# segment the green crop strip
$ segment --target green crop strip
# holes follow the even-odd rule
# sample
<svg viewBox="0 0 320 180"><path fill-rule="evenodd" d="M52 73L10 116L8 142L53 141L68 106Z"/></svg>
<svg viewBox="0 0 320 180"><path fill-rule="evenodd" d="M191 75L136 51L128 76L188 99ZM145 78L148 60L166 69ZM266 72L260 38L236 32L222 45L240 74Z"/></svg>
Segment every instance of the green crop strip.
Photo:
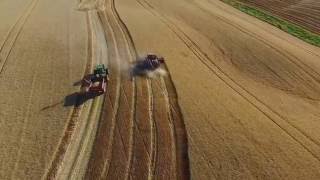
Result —
<svg viewBox="0 0 320 180"><path fill-rule="evenodd" d="M299 26L285 20L275 17L264 12L260 10L246 5L238 2L234 0L222 0L223 2L228 4L237 9L245 13L255 17L272 25L277 27L282 30L306 42L316 46L320 47L320 36L305 29Z"/></svg>

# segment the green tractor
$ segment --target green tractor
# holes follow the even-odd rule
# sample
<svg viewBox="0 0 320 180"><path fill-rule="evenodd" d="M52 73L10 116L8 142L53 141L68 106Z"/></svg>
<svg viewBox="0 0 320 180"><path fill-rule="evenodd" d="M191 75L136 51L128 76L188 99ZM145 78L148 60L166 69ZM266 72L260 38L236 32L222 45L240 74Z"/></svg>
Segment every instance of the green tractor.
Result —
<svg viewBox="0 0 320 180"><path fill-rule="evenodd" d="M94 76L98 77L102 76L101 77L108 79L108 75L109 73L107 67L106 69L104 64L99 64L97 65L96 66L94 70Z"/></svg>

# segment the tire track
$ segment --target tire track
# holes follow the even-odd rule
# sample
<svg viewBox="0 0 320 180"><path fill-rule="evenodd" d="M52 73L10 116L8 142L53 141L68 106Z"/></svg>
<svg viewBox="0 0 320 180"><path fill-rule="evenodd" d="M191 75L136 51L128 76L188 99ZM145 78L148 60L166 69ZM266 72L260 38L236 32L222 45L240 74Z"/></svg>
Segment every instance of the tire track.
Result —
<svg viewBox="0 0 320 180"><path fill-rule="evenodd" d="M113 17L117 20L116 22L118 26L120 31L121 31L125 42L127 53L128 54L129 54L133 57L131 58L135 57L132 55L136 53L135 48L132 42L133 42L128 30L120 18L114 6L114 1L111 2L111 8ZM135 140L134 136L136 135L132 134L131 137L134 138L132 141L131 146L129 153L129 158L127 168L125 172L125 176L126 180L129 176L129 171L131 172L131 165L134 158L133 157L133 151L134 151L132 146L134 146L134 143L133 143ZM139 114L137 110L135 112L136 116L139 116L136 114ZM135 81L134 77L132 80ZM136 102L134 106L136 107ZM132 174L130 174L131 177L132 175ZM109 162L112 163L112 162L113 161ZM133 130L132 132L134 133ZM136 89L135 87L134 89ZM135 121L136 123L136 120Z"/></svg>
<svg viewBox="0 0 320 180"><path fill-rule="evenodd" d="M92 143L95 136L98 122L97 119L99 119L101 113L100 108L102 104L102 98L98 98L94 100L93 101L88 114L89 114L88 118L85 119L84 132L83 132L76 138L81 138L81 140L76 150L76 152L71 152L77 157L71 162L72 164L70 170L67 170L68 174L62 173L61 173L63 178L57 178L60 179L79 179L83 178L85 170L87 167L87 157L90 152L92 146L91 143Z"/></svg>
<svg viewBox="0 0 320 180"><path fill-rule="evenodd" d="M64 134L62 138L59 143L58 147L50 166L45 174L42 179L55 179L56 176L60 165L63 160L64 156L69 145L78 119L81 114L82 106L75 106L77 107L73 107L70 113L68 123L64 132ZM85 71L83 76L91 72L93 60L92 57L94 56L92 55L93 49L93 43L92 41L93 37L91 26L89 25L90 21L89 19L89 15L87 13L86 17L87 21L88 37L88 57L86 66ZM79 99L75 100L78 101ZM82 86L81 89L83 88Z"/></svg>
<svg viewBox="0 0 320 180"><path fill-rule="evenodd" d="M189 161L188 156L187 136L184 124L182 115L180 111L178 103L176 103L177 99L175 92L174 86L170 78L166 78L166 81L162 78L160 82L156 83L158 86L158 90L153 89L153 93L155 91L160 91L165 101L164 105L167 113L167 118L164 118L158 122L166 121L168 126L170 136L171 136L171 152L171 158L168 158L167 161L171 161L171 167L165 166L168 168L164 170L168 174L164 174L161 169L161 163L159 157L163 158L164 153L159 152L159 149L163 143L159 143L156 138L163 138L163 136L159 134L159 127L161 130L161 125L157 124L157 120L153 120L153 128L152 132L156 134L153 137L153 151L151 152L151 156L149 174L149 179L159 178L180 179L190 179ZM161 108L161 106L157 106L152 109ZM171 103L171 101L175 102L173 106ZM171 170L171 174L168 172L170 168ZM138 3L143 6L139 1ZM170 96L168 95L170 90Z"/></svg>
<svg viewBox="0 0 320 180"><path fill-rule="evenodd" d="M178 98L175 87L170 74L168 74L168 76L162 79L163 85L166 90L167 94L168 102L168 107L170 112L173 125L175 130L174 132L176 148L176 163L177 175L176 179L190 179L189 159L188 154L188 144L187 133L185 125L183 120L183 116L181 112L180 107L178 103ZM166 67L167 71L168 71L167 65Z"/></svg>
<svg viewBox="0 0 320 180"><path fill-rule="evenodd" d="M173 177L173 179L177 179L177 174L176 170L178 170L177 167L177 151L177 146L176 148L177 142L177 137L175 132L175 128L173 122L172 112L171 111L169 98L167 88L165 82L164 84L164 79L162 76L160 79L160 87L163 93L164 98L166 103L166 108L168 116L168 124L170 129L171 141L172 151L171 149L172 156L173 158L171 159L172 167L172 172L174 172Z"/></svg>
<svg viewBox="0 0 320 180"><path fill-rule="evenodd" d="M131 161L132 145L133 141L134 125L135 100L136 96L134 79L130 82L125 82L129 79L129 75L123 74L124 78L123 77L122 90L122 95L120 99L123 103L120 102L118 115L116 115L117 119L116 129L118 127L118 132L117 139L113 139L114 143L112 147L113 148L109 167L102 175L112 180L114 175L119 176L119 174L124 175L123 179L124 178L128 178ZM128 65L132 60L132 56L128 44L127 40L123 31L118 21L114 11L114 1L107 1L108 5L105 11L110 24L109 26L114 33L115 37L118 41L116 48L123 51L119 55L120 58L127 60ZM120 151L124 150L122 155L116 152L120 147ZM122 64L127 62L122 62Z"/></svg>
<svg viewBox="0 0 320 180"><path fill-rule="evenodd" d="M147 85L149 97L149 106L148 104L149 110L149 117L151 129L151 145L149 167L148 172L149 170L148 176L148 180L150 180L154 179L155 174L156 160L158 156L158 149L157 142L158 136L156 123L154 115L154 98L150 80L147 80Z"/></svg>
<svg viewBox="0 0 320 180"><path fill-rule="evenodd" d="M103 174L105 170L109 168L109 162L111 157L113 144L116 125L116 119L118 112L120 99L121 85L120 62L118 49L116 48L117 44L114 33L109 24L107 16L104 11L99 11L98 14L104 28L106 34L109 39L111 38L111 40L107 41L108 45L108 54L110 61L115 58L116 67L111 66L110 68L111 74L117 74L114 76L112 76L108 85L108 89L106 93L106 97L104 103L103 109L98 127L97 133L88 165L88 168L85 175L85 179L90 179L92 178L97 179L101 179Z"/></svg>
<svg viewBox="0 0 320 180"><path fill-rule="evenodd" d="M152 108L152 115L150 111L150 118L148 119L152 120L151 125L152 130L151 131L151 139L154 140L150 143L152 144L151 149L151 153L152 153L150 161L149 175L149 179L154 179L154 175L156 175L160 177L168 177L166 178L176 179L177 175L176 171L177 169L176 142L175 129L173 123L172 125L171 112L169 109L169 105L164 105L165 108L161 106L155 106L154 97L153 98L154 92L159 93L158 91L154 91L152 88L152 84L151 80L147 80L149 91L149 97L153 99L148 100L150 104L149 107ZM157 163L159 163L161 158L163 158L158 155L159 153L159 149L161 148L166 149L162 147L156 142L163 140L161 139L157 140L158 137L163 139L163 137L158 134L159 133L159 128L161 129L162 124L160 123L166 119L160 118L158 118L163 120L160 120L158 124L156 120L155 119L159 116L155 116L153 111L155 111L155 109L161 109L161 108L166 109L169 115L167 119L168 124L167 125L169 128L166 129L170 131L168 134L171 134L171 140L166 143L171 143L172 148L171 155L173 158L169 159L168 162L171 162L171 174L168 176L166 176L160 173L156 173L157 170L162 171L164 167L164 172L166 171L170 171L168 167L166 166L157 166ZM162 96L162 100L163 102L167 101L168 104L169 102L169 97L167 96ZM123 28L128 31L127 32L131 41L131 45L133 45L134 46L132 38L129 33L127 28ZM186 139L186 134L184 134L185 136L183 137L179 136L179 138L183 139L184 138ZM121 18L119 18L122 23L125 27L124 23L121 20ZM178 166L183 168L189 166ZM188 161L182 161L187 164L188 164ZM160 95L162 91L163 93L163 88L160 92ZM187 140L182 142L187 143ZM188 176L184 176L185 177L189 176L188 175L188 173L185 174ZM179 177L184 177L181 174ZM187 172L190 169L186 169ZM183 129L185 130L184 127L183 125ZM160 145L164 146L164 144ZM162 85L166 86L165 84ZM180 173L179 169L178 172ZM161 154L164 155L166 154ZM165 161L167 160L162 160Z"/></svg>
<svg viewBox="0 0 320 180"><path fill-rule="evenodd" d="M175 179L189 179L190 175L189 168L188 149L187 145L188 143L187 139L187 135L184 122L183 121L183 117L179 106L177 101L178 99L174 85L172 80L170 74L166 77L160 78L161 88L164 93L167 105L167 110L169 114L169 123L171 127L171 131L174 141L173 143L175 151L173 151L175 158L173 162L176 166L173 168L177 171ZM166 70L168 71L167 65Z"/></svg>
<svg viewBox="0 0 320 180"><path fill-rule="evenodd" d="M273 46L272 44L262 37L255 33L253 33L249 34L245 29L240 26L230 22L229 21L228 19L219 15L215 14L215 17L219 19L223 22L237 29L243 33L249 36L253 37L257 39L264 44L276 52L285 57L293 64L300 68L303 72L307 74L314 80L319 83L320 83L319 76L320 78L320 73L315 70L311 67L303 62L297 57L293 55L289 55L288 51L287 51L284 49L281 51ZM206 12L210 14L212 13L207 10L202 7L200 7L197 3L193 2L193 4L201 9ZM314 56L319 57L320 57L320 55L313 53L310 51L304 48L305 51ZM284 38L277 36L280 39L285 40ZM221 6L218 7L226 9L225 8ZM236 15L233 13L232 13L232 14Z"/></svg>
<svg viewBox="0 0 320 180"><path fill-rule="evenodd" d="M132 76L130 85L132 89L131 109L130 116L130 136L129 134L130 140L129 138L130 145L129 143L128 165L126 168L126 174L125 178L128 179L129 175L129 172L131 168L133 152L134 136L134 131L135 125L134 127L136 108L136 99L137 95L136 90L136 86L135 77L133 77ZM132 43L129 42L128 37L128 31L125 26L116 10L115 5L115 0L111 0L110 5L112 14L118 27L122 34L122 36L125 42L126 51L129 64L132 64L136 56L135 52L133 55L133 48Z"/></svg>
<svg viewBox="0 0 320 180"><path fill-rule="evenodd" d="M172 175L171 174L171 179L176 179L176 153L175 149L176 142L174 132L174 128L172 124L171 113L169 109L169 105L167 105L167 110L169 114L168 121L170 123L168 123L170 131L171 137L174 140L172 141L171 142L172 149L171 156L175 158L171 158L171 163L173 168L171 169ZM153 147L152 145L153 160L152 158L150 164L151 166L149 175L149 179L153 179L155 169L157 160L157 156L159 149L160 146L157 146L157 143L153 142L153 144L157 147ZM154 121L155 117L153 117L149 119L151 119L153 120L152 124L153 128L152 127L153 130L151 131L153 135L151 135L153 137L153 141L156 141L156 137L155 139L154 135L157 135L157 124L155 120ZM149 88L151 89L148 91L152 93L151 84L151 83L148 82ZM169 103L168 95L163 98ZM151 100L148 102L151 102L153 107L154 104L153 103L154 100L152 98L152 102ZM156 167L159 169L160 169L164 167L158 166ZM161 176L159 172L158 176ZM152 96L154 95L150 95L148 96ZM154 115L149 114L152 116Z"/></svg>
<svg viewBox="0 0 320 180"><path fill-rule="evenodd" d="M24 16L28 16L28 13L31 8L32 10L32 5L33 5L35 1L39 1L37 0L33 0L28 4L30 5L27 5L25 12L19 16L16 22L11 26L9 30L5 36L4 40L3 41L0 46L0 52L2 51L3 47L14 29L15 29L17 25L21 20Z"/></svg>
<svg viewBox="0 0 320 180"><path fill-rule="evenodd" d="M103 104L103 109L101 114L97 132L88 164L87 169L85 173L85 178L95 177L95 179L101 178L101 173L108 163L108 159L110 159L110 150L112 146L115 129L116 123L116 114L118 114L119 105L121 88L120 64L119 61L119 54L115 48L116 41L113 34L110 30L106 16L103 11L97 11L98 15L104 29L104 33L105 33L107 37L111 37L112 41L107 41L108 47L108 54L109 60L115 59L114 66L109 67L111 74L115 74L117 76L112 76L108 84L108 89L106 93L106 97Z"/></svg>
<svg viewBox="0 0 320 180"><path fill-rule="evenodd" d="M285 132L285 133L299 144L315 158L320 161L320 155L317 153L320 152L320 144L315 140L300 129L291 123L284 117L259 99L253 94L247 90L242 86L238 83L226 73L217 65L203 52L201 50L191 38L186 35L180 28L175 26L171 21L162 16L154 10L152 6L148 5L149 7L148 9L139 2L146 9L156 16L171 29L171 31L177 35L181 40L200 61L206 66L220 79L227 85L254 107L263 114L271 120L277 126ZM147 4L149 2L143 1Z"/></svg>
<svg viewBox="0 0 320 180"><path fill-rule="evenodd" d="M15 173L17 169L19 164L19 160L21 159L21 155L22 151L21 144L22 144L25 137L27 125L29 120L31 107L32 107L32 101L34 94L35 87L36 83L37 72L36 70L33 74L30 93L28 100L27 109L25 116L24 120L23 118L22 133L19 140L19 145L18 143L19 148L17 154L17 159L15 162L13 170L11 174L11 179L14 179ZM34 68L37 69L38 67Z"/></svg>
<svg viewBox="0 0 320 180"><path fill-rule="evenodd" d="M154 156L151 160L150 152L155 155L156 155L154 146L157 144L152 144L155 140L156 135L155 131L156 131L153 119L153 112L152 108L153 98L152 91L150 87L150 81L138 77L136 79L133 77L132 81L136 80L136 91L137 91L137 88L145 89L144 84L147 86L147 97L142 94L140 98L136 98L135 109L135 125L138 132L133 134L133 141L136 143L133 143L132 152L129 156L131 159L129 162L128 168L126 172L130 172L130 178L137 179L147 179L147 175L151 175L150 170L153 168L148 168L148 164L152 164L154 170L155 160ZM126 40L127 51L129 49L131 52L132 57L138 59L137 51L134 45L133 40L128 29L125 24L120 17L120 16L115 7L115 2L116 1L112 0L112 9L115 16L118 22L118 25L120 25L120 29ZM145 150L141 150L140 148L137 148L137 142L142 139ZM139 129L141 128L148 131L151 127L150 137L143 134L146 134ZM144 102L147 98L149 105L147 105L148 110L144 109L145 105L139 104ZM144 162L146 164L141 164L142 160L140 159L150 159L149 163ZM148 139L152 140L150 146L151 150L148 150L147 146L148 142ZM147 127L145 120L148 119L150 127ZM149 113L149 118L145 117L146 111L148 115ZM145 173L145 169L149 169L149 173ZM131 164L137 164L133 165L133 169ZM138 137L136 136L140 136L140 140ZM137 92L135 93L137 97ZM138 165L137 162L137 161L139 161ZM143 177L140 176L143 175Z"/></svg>
<svg viewBox="0 0 320 180"><path fill-rule="evenodd" d="M151 83L151 87L153 94L153 112L154 116L153 118L155 126L155 130L157 135L156 142L154 168L153 176L150 177L150 179L176 179L176 156L175 141L175 137L173 137L173 127L170 121L170 113L167 107L168 107L166 98L165 93L162 88L161 83L157 82L160 80L155 80Z"/></svg>
<svg viewBox="0 0 320 180"><path fill-rule="evenodd" d="M173 124L173 120L171 112L169 99L168 92L166 86L166 85L164 82L164 78L162 77L160 77L160 79L155 81L155 83L154 83L160 91L161 95L163 99L163 105L167 115L167 120L166 118L167 124L167 132L170 136L170 143L169 142L168 145L170 144L170 148L171 147L170 151L171 155L171 159L168 160L171 161L171 167L167 170L172 172L168 178L171 179L177 179L177 161L176 163L177 158L176 153L177 155L176 148L176 141L177 143L175 132L175 128Z"/></svg>
<svg viewBox="0 0 320 180"><path fill-rule="evenodd" d="M11 27L8 33L5 38L5 39L0 47L0 74L1 74L7 62L7 60L17 39L21 32L23 28L23 27L27 21L28 18L38 2L40 1L38 0L33 0L28 7L26 11L23 15L19 17L15 24Z"/></svg>
<svg viewBox="0 0 320 180"><path fill-rule="evenodd" d="M308 65L306 64L297 57L291 54L290 56L288 53L289 52L284 49L281 51L276 48L270 43L265 39L254 32L250 34L243 28L240 26L230 22L227 18L215 14L215 18L219 19L223 22L237 29L243 33L249 36L251 36L257 39L264 44L276 52L285 57L293 64L298 67L305 73L311 77L314 80L319 83L320 83L319 76L320 78L320 73ZM196 2L192 2L193 4L211 15L211 12L197 4ZM311 55L318 57L320 57L320 55L313 53L309 50L304 48L304 50L310 54ZM277 36L278 38L288 42L289 41L283 38L284 37ZM225 10L234 15L236 15L235 14L227 10ZM226 9L224 8L226 7L221 6L218 7ZM209 4L212 4L211 0Z"/></svg>
<svg viewBox="0 0 320 180"><path fill-rule="evenodd" d="M118 43L116 37L115 32L110 24L110 20L107 15L105 11L104 10L103 14L110 32L111 32L112 40L113 40L114 50L118 64L119 72L118 76L121 77L118 86L118 95L115 107L116 107L116 111L114 114L113 120L112 121L112 125L109 143L108 147L107 158L103 160L105 160L102 171L100 174L99 179L104 179L102 178L106 177L106 173L108 172L113 159L114 149L113 151L116 136L117 134L116 130L118 131L117 126L119 113L121 110L121 100L123 97L123 92L122 88L123 78L120 71L121 67L120 62L120 54L118 50ZM105 119L106 121L109 119ZM119 149L122 150L124 149Z"/></svg>
<svg viewBox="0 0 320 180"><path fill-rule="evenodd" d="M97 97L88 103L89 107L89 111L79 124L76 130L78 131L79 136L74 136L74 140L70 146L67 150L69 157L63 160L65 161L61 163L65 166L61 167L60 173L58 170L59 179L77 179L82 178L87 175L85 173L90 163L90 154L93 152L92 147L94 147L94 138L102 121L98 121L103 114L101 110L102 104L102 97ZM95 61L95 63L103 63L108 65L107 58L108 53L105 51L108 49L106 44L105 33L101 25L102 21L99 16L99 12L95 9L86 9L88 17L89 27L91 30L91 34L92 36L91 41L95 46L92 45L92 62ZM118 99L120 90L119 77L115 78L116 84L115 89L115 95L112 96L115 97L114 106L116 107L118 103ZM83 10L81 6L79 6L79 10ZM108 91L108 94L110 98L109 89ZM88 71L91 72L92 68ZM114 110L117 111L117 108ZM119 69L118 72L119 75Z"/></svg>
<svg viewBox="0 0 320 180"><path fill-rule="evenodd" d="M20 15L17 20L10 28L3 41L0 46L0 53L2 50L4 45L5 45L9 38L13 30L16 29L17 24L19 24L21 20L24 25L24 22L26 22L20 19L22 19L26 16L28 16L30 9L33 9L34 2L39 0L32 0L26 8L26 9L23 14ZM19 26L18 29L20 29ZM26 18L25 19L26 21Z"/></svg>
<svg viewBox="0 0 320 180"><path fill-rule="evenodd" d="M172 163L172 172L174 172L172 179L189 179L190 177L189 167L188 150L187 144L188 144L186 129L183 121L183 117L181 112L177 101L178 99L175 88L170 75L166 77L162 77L157 81L155 82L160 89L166 103L165 105L168 116L168 123L172 140L171 145L173 147L171 151L173 159L171 159ZM164 68L168 71L167 67Z"/></svg>
<svg viewBox="0 0 320 180"><path fill-rule="evenodd" d="M78 135L73 142L75 144L73 150L70 150L69 162L65 164L71 164L71 165L63 167L63 171L61 172L62 176L57 179L78 179L84 177L83 173L86 167L88 161L87 157L91 150L93 139L96 133L98 123L98 119L100 119L102 103L104 96L102 97L96 97L91 101L86 104L90 105L88 114L83 120L83 126L80 122L77 129L81 129L76 133L80 135ZM92 30L92 35L95 46L93 46L92 61L98 64L103 63L107 65L107 58L104 62L103 60L107 55L104 49L107 49L105 42L104 32L103 32L101 27L101 23L95 10L92 10L87 12L90 22L90 26ZM71 158L73 154L74 158Z"/></svg>
<svg viewBox="0 0 320 180"><path fill-rule="evenodd" d="M100 120L99 128L95 143L86 174L86 179L116 179L141 179L140 174L149 179L153 179L156 177L161 177L174 179L178 177L176 173L177 164L176 139L174 125L169 123L173 121L168 115L170 115L168 101L160 87L153 85L152 80L136 78L132 78L132 81L127 81L128 75L124 74L119 74L121 76L119 97L116 101L118 105L117 110L113 117L108 116L104 117ZM116 10L114 0L106 1L107 7L103 12L99 12L108 36L113 40L110 49L120 64L120 58L125 59L130 63L133 63L133 58L137 57L136 50L128 30ZM148 95L137 95L137 89L142 90L146 86ZM146 169L142 169L136 165L141 165L149 170L146 175ZM102 130L109 130L110 133L108 137ZM148 109L140 106L146 103L146 99ZM138 148L138 143L143 144L143 148ZM111 103L112 95L106 100ZM170 139L165 140L162 138L166 136ZM156 96L157 101L155 101L154 92ZM148 132L140 131L142 129ZM167 156L172 158L163 158ZM111 118L111 122L107 123ZM145 124L149 121L149 125ZM167 152L168 149L172 150ZM169 164L168 166L163 164Z"/></svg>

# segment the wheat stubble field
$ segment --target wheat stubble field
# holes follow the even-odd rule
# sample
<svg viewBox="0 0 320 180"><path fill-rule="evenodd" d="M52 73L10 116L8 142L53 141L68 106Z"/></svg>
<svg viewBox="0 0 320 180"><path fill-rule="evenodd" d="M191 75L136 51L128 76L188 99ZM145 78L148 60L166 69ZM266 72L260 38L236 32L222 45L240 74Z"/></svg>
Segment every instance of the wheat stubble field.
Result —
<svg viewBox="0 0 320 180"><path fill-rule="evenodd" d="M231 179L320 179L320 136L318 132L320 125L320 48L308 44L270 25L243 13L219 1L209 0L84 0L58 1L40 0L2 0L0 4L0 156L0 179ZM77 82L93 70L94 65L104 63L110 69L110 79L106 94L90 99L84 100L76 94L83 88ZM167 76L155 78L131 77L130 68L140 55L153 52L166 57Z"/></svg>

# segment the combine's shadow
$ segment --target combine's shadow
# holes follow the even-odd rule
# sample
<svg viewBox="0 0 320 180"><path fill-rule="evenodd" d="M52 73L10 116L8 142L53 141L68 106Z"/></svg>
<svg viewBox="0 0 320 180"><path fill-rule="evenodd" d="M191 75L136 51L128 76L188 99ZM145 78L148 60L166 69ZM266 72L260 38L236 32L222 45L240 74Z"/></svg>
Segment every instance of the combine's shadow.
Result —
<svg viewBox="0 0 320 180"><path fill-rule="evenodd" d="M77 107L83 104L90 99L92 99L100 95L101 94L85 93L87 94L83 93L75 92L66 96L65 96L64 100L58 102L51 105L46 106L41 109L41 111L44 111L49 109L54 108L59 105L63 104L64 107L74 106Z"/></svg>
<svg viewBox="0 0 320 180"><path fill-rule="evenodd" d="M59 105L63 104L64 107L74 106L77 107L83 104L87 101L101 95L102 94L87 92L84 93L80 92L75 92L73 93L68 95L63 99L62 100L51 105L46 106L41 109L41 111L47 110L55 107ZM87 81L86 83L83 79L81 80L79 80L73 83L73 86L82 86L82 88L86 85ZM93 75L94 74L89 74L85 76L84 79L90 79Z"/></svg>
<svg viewBox="0 0 320 180"><path fill-rule="evenodd" d="M102 94L94 93L82 93L76 92L66 96L64 101L64 105L65 107L72 106L78 107L83 104L87 101L101 95Z"/></svg>
<svg viewBox="0 0 320 180"><path fill-rule="evenodd" d="M101 94L89 92L74 92L74 93L67 95L64 100L64 106L73 106L77 107L83 104L87 101L101 95ZM82 87L87 85L88 81L92 78L93 74L88 74L81 80L79 80L73 83L73 86L82 86Z"/></svg>
<svg viewBox="0 0 320 180"><path fill-rule="evenodd" d="M102 94L93 93L89 92L79 93L81 92L74 92L74 93L67 95L64 100L64 105L65 107L69 106L73 106L77 107L85 103L85 102L98 96ZM93 75L94 74L87 74L84 78L73 83L73 86L86 86L86 83L88 83L84 80L90 80Z"/></svg>
<svg viewBox="0 0 320 180"><path fill-rule="evenodd" d="M143 62L145 61L138 61L133 63L130 69L130 73L131 79L134 77L140 77L152 79L160 77L163 77L167 75L166 66L167 65L163 65L155 69L150 69L150 67Z"/></svg>
<svg viewBox="0 0 320 180"><path fill-rule="evenodd" d="M144 60L139 60L133 63L132 64L131 68L130 69L130 73L131 77L140 76L141 76L141 77L146 75L147 68L146 67L143 61Z"/></svg>

